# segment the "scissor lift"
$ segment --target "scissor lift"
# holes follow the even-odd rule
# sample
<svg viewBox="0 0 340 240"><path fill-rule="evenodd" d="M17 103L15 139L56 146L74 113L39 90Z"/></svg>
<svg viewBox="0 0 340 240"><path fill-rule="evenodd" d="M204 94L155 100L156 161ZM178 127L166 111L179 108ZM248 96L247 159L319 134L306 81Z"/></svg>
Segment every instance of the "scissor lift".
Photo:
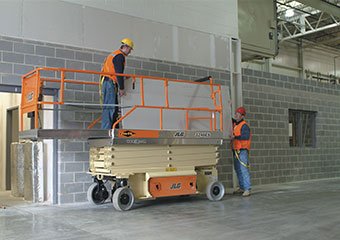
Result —
<svg viewBox="0 0 340 240"><path fill-rule="evenodd" d="M93 176L95 181L90 187L88 191L88 200L96 204L102 204L110 195L104 184L105 180L111 182L112 201L114 206L117 210L129 210L136 199L153 199L161 197L200 194L206 194L208 198L213 201L220 200L224 195L224 186L217 179L217 172L216 167L219 157L218 147L222 144L222 136L220 132L210 131L186 131L112 130L112 134L113 138L103 139L90 139L90 169L89 173Z"/></svg>
<svg viewBox="0 0 340 240"><path fill-rule="evenodd" d="M224 196L225 190L223 185L219 182L216 168L219 158L219 147L223 141L223 123L221 85L213 83L211 77L205 78L196 82L153 77L122 74L115 74L132 77L133 83L139 80L140 103L133 106L113 124L113 129L108 131L102 130L106 134L100 135L96 134L90 135L88 130L72 130L80 133L73 136L86 136L90 145L90 157L89 172L92 176L94 181L87 191L88 200L95 204L101 204L111 197L115 209L122 211L131 209L136 199L140 200L153 199L163 197L200 194L206 194L209 200L218 201ZM21 112L21 131L23 131L23 115L30 112L35 112L35 128L39 129L38 115L45 104L59 105L72 104L64 101L64 83L97 85L97 82L71 80L66 78L67 73L77 73L97 75L113 75L109 73L79 70L50 68L39 68L23 76L23 84ZM200 107L180 107L169 104L169 91L168 86L170 82L189 84L207 85L210 89L209 97L213 104L214 108ZM159 110L159 129L124 129L124 123L122 129L115 128L123 123L124 119L131 117L133 112L138 109L154 109ZM146 105L144 99L144 86L143 82L145 79L164 82L165 103L158 105ZM185 129L173 130L163 129L163 111L185 111ZM43 90L44 82L60 83L60 96L58 102L43 102ZM199 119L210 122L210 130L190 130L190 121ZM54 71L59 78L51 78L41 77L40 71ZM209 117L191 117L190 112L206 112ZM97 118L88 128L92 128L101 118ZM55 138L63 138L61 134L54 133ZM215 121L219 117L219 124Z"/></svg>

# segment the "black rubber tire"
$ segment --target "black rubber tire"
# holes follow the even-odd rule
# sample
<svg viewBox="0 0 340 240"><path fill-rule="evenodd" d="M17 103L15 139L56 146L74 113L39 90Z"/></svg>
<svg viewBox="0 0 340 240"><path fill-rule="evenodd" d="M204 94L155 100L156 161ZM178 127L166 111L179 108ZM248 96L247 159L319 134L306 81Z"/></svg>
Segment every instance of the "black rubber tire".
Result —
<svg viewBox="0 0 340 240"><path fill-rule="evenodd" d="M209 200L214 201L218 201L222 199L225 193L225 189L222 183L217 181L214 181L209 183L206 189L206 195Z"/></svg>
<svg viewBox="0 0 340 240"><path fill-rule="evenodd" d="M98 189L98 185L97 183L92 183L88 189L87 194L87 198L89 202L96 205L100 205L104 203L107 198L102 198L96 194L96 193ZM106 188L105 190L107 191Z"/></svg>
<svg viewBox="0 0 340 240"><path fill-rule="evenodd" d="M135 201L134 195L131 189L127 187L121 187L117 189L116 190L113 195L112 199L114 208L119 211L126 211L131 209Z"/></svg>

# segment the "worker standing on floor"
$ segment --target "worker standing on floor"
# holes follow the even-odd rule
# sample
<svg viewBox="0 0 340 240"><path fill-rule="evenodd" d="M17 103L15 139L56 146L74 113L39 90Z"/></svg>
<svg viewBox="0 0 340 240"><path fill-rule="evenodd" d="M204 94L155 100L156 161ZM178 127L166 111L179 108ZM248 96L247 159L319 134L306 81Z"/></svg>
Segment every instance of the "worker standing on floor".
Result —
<svg viewBox="0 0 340 240"><path fill-rule="evenodd" d="M104 104L102 114L102 118L101 129L112 129L113 123L116 121L118 113L118 107L113 105L118 104L118 95L121 96L125 95L124 84L124 78L126 77L120 76L111 75L109 76L101 76L99 88L100 94L101 103ZM134 44L132 40L128 38L124 38L121 42L121 45L119 49L111 53L105 60L102 68L102 72L107 72L115 74L120 74L124 73L125 62L125 58L130 54L134 47Z"/></svg>
<svg viewBox="0 0 340 240"><path fill-rule="evenodd" d="M251 184L250 178L249 163L249 154L251 142L251 132L249 126L244 119L245 115L246 115L246 111L244 107L240 107L236 109L235 114L233 119L233 136L231 136L231 144L233 152L234 166L238 178L239 184L239 188L233 193L237 194L241 194L245 197L250 196Z"/></svg>

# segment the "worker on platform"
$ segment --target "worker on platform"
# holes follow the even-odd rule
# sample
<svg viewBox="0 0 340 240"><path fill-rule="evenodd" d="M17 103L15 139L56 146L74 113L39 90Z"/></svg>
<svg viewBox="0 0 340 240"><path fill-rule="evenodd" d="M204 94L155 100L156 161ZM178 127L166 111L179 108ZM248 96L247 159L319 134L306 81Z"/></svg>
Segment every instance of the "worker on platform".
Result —
<svg viewBox="0 0 340 240"><path fill-rule="evenodd" d="M239 188L233 194L242 194L242 196L246 197L250 196L251 192L251 184L249 166L249 154L251 143L251 132L249 126L244 119L245 115L246 115L246 111L244 107L240 107L236 109L234 117L232 120L233 122L233 136L231 136L231 144L233 152L234 166L238 178L239 184Z"/></svg>
<svg viewBox="0 0 340 240"><path fill-rule="evenodd" d="M100 83L99 87L101 104L102 103L103 105L101 129L112 129L113 125L117 118L118 114L118 107L113 105L118 105L118 96L125 96L124 81L125 77L112 75L108 76L103 75L100 79ZM134 47L133 41L129 38L125 38L121 40L121 45L119 49L111 53L105 60L103 64L102 71L103 72L115 74L120 74L124 73L125 62L125 58L130 54Z"/></svg>

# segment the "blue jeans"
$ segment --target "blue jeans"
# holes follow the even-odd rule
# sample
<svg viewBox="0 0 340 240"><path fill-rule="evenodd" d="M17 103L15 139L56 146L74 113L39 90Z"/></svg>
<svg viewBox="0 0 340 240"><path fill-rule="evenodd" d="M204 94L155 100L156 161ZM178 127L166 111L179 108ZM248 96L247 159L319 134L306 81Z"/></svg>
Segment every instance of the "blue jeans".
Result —
<svg viewBox="0 0 340 240"><path fill-rule="evenodd" d="M118 103L117 96L116 87L113 81L110 79L106 77L104 81L103 80L102 88L103 104L116 104ZM104 129L112 129L113 124L116 120L117 112L118 107L112 106L103 106L101 128Z"/></svg>
<svg viewBox="0 0 340 240"><path fill-rule="evenodd" d="M250 174L249 169L249 165L248 150L246 150L242 149L238 155L239 157L239 159L238 160L234 152L233 154L234 162L234 167L238 178L239 184L240 189L246 190L250 190L251 189Z"/></svg>

